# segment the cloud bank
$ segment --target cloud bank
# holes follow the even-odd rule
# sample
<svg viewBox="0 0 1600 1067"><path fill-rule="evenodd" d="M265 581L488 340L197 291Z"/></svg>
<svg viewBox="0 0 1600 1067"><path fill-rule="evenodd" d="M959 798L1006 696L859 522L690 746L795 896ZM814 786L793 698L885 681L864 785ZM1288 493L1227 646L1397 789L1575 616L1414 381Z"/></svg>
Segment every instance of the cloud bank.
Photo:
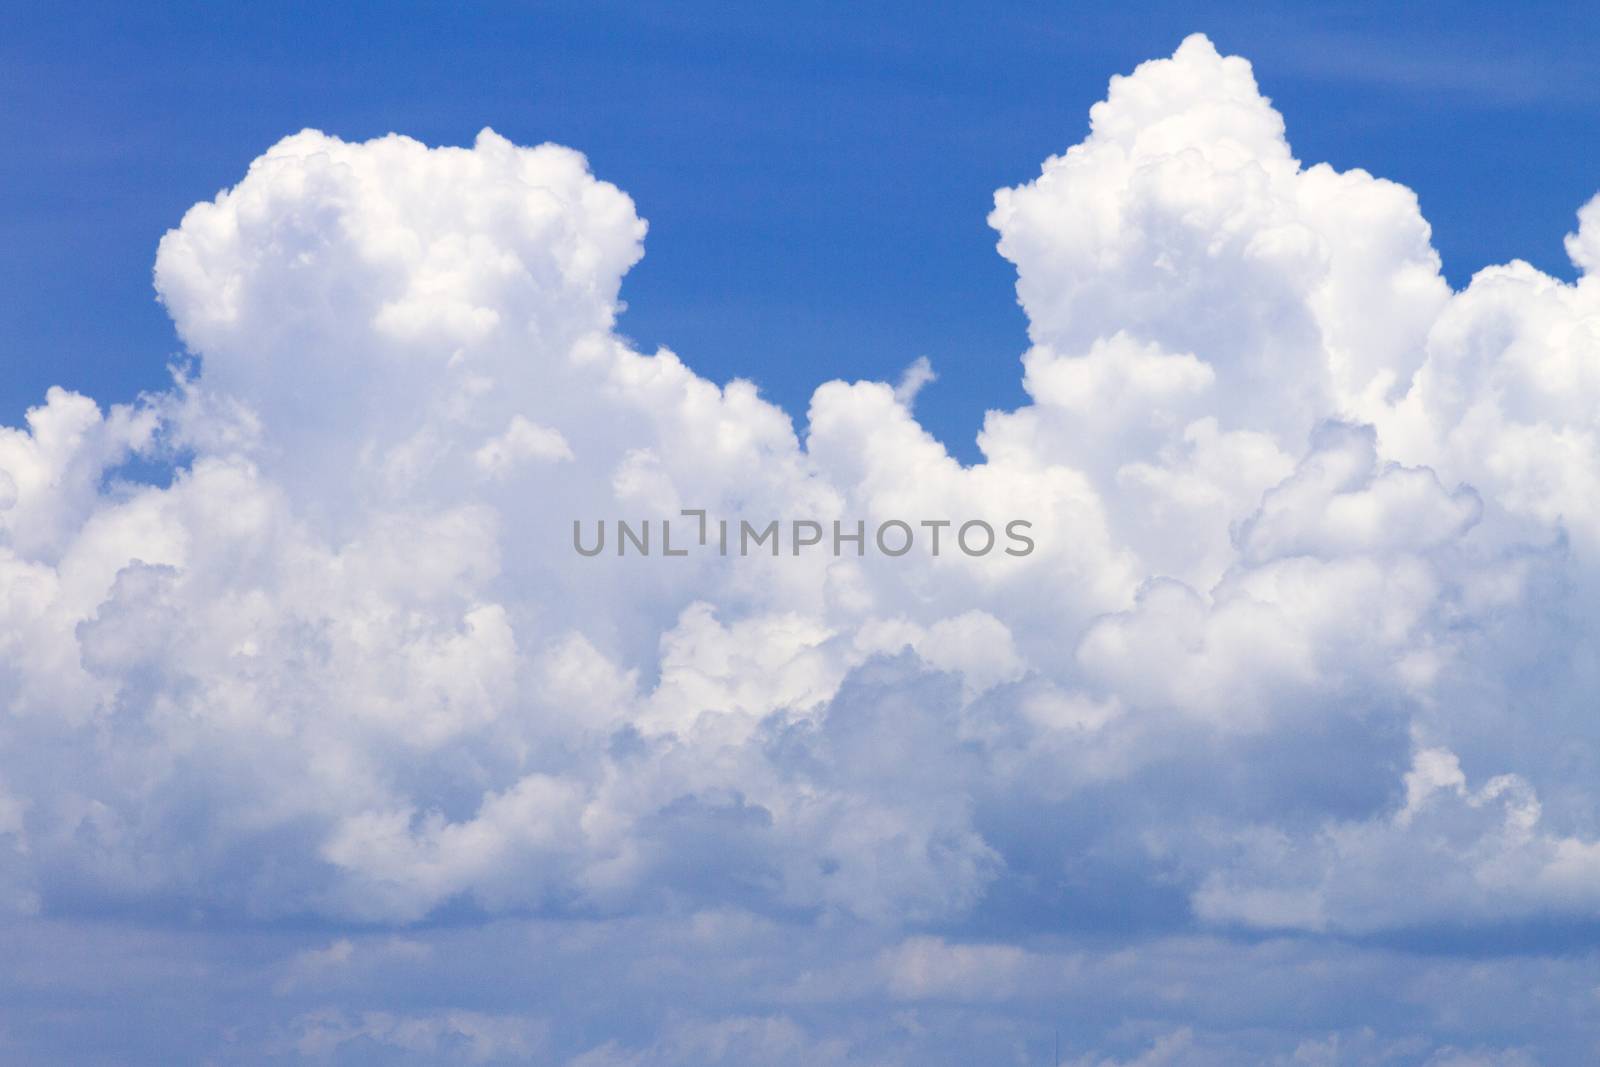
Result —
<svg viewBox="0 0 1600 1067"><path fill-rule="evenodd" d="M646 227L631 200L566 147L521 148L486 129L471 148L430 148L399 135L354 145L311 130L283 139L161 240L155 287L191 354L169 391L110 409L58 388L0 443L0 907L15 945L0 1041L38 1059L109 1035L132 1056L157 1060L633 1064L1038 1062L1058 1027L1074 1064L1530 1064L1593 1055L1600 858L1595 690L1600 664L1600 199L1583 208L1566 245L1581 277L1569 284L1514 261L1450 291L1412 191L1362 171L1301 164L1247 64L1198 37L1112 83L1085 139L997 197L991 219L1029 321L1024 407L987 416L977 466L955 462L911 410L936 370L919 360L900 381L820 384L802 429L747 382L710 383L674 352L639 353L616 329L624 273L641 258ZM1028 518L1038 545L1032 555L578 557L572 519L675 517L683 507L754 519ZM129 1016L194 1000L201 977L215 986L178 1025L159 1031ZM171 467L164 485L131 477L131 459Z"/></svg>

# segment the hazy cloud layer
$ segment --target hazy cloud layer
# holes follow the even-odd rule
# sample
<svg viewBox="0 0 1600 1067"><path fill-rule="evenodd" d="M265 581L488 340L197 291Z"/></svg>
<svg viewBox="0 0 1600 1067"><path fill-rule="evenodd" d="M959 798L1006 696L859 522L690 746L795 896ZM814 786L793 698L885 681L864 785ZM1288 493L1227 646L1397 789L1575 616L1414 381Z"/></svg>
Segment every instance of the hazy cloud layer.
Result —
<svg viewBox="0 0 1600 1067"><path fill-rule="evenodd" d="M1021 369L1030 405L987 417L979 466L962 467L917 423L911 404L938 369L918 360L899 382L826 382L815 391L804 434L746 381L716 386L671 352L640 353L613 330L624 274L642 256L645 227L630 199L565 147L518 148L487 129L471 148L429 148L400 136L354 145L310 130L282 140L160 242L155 286L196 361L168 392L108 411L57 389L0 443L0 911L17 949L0 1005L0 1049L60 1057L104 1034L146 1060L639 1064L1040 1062L1058 1024L1072 1064L1557 1064L1594 1056L1600 875L1596 692L1600 608L1600 199L1583 208L1567 248L1583 276L1570 285L1517 261L1450 291L1411 190L1369 174L1298 162L1246 62L1195 38L1111 85L1087 138L996 199L991 217L1031 326ZM1031 520L1034 553L796 554L585 559L572 550L572 520L670 518L686 507L735 520ZM212 989L170 1030L133 1019L181 1002L196 982ZM126 479L131 457L171 465L170 485Z"/></svg>

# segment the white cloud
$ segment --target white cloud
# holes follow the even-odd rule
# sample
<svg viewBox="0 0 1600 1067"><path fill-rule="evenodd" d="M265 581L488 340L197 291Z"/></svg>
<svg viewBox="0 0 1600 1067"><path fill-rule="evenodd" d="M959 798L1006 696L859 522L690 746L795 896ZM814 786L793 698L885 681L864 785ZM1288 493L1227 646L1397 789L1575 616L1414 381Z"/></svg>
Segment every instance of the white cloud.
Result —
<svg viewBox="0 0 1600 1067"><path fill-rule="evenodd" d="M1419 750L1406 777L1404 803L1397 810L1371 821L1332 824L1301 840L1273 831L1245 831L1239 835L1241 858L1235 869L1210 875L1196 893L1196 910L1206 919L1272 928L1330 929L1366 933L1386 928L1447 922L1506 924L1540 918L1552 911L1591 916L1600 906L1600 842L1555 834L1543 826L1541 803L1526 781L1515 775L1498 775L1476 789L1469 788L1454 753L1439 748Z"/></svg>
<svg viewBox="0 0 1600 1067"><path fill-rule="evenodd" d="M569 460L573 458L570 447L559 431L535 424L520 415L514 415L505 432L501 435L488 441L473 454L474 461L481 472L487 477L505 477L519 464L528 460L541 461Z"/></svg>
<svg viewBox="0 0 1600 1067"><path fill-rule="evenodd" d="M429 1057L446 1057L455 1062L484 1063L528 1058L542 1045L540 1027L517 1017L499 1017L470 1012L454 1012L422 1017L399 1016L386 1012L367 1012L355 1019L336 1012L317 1013L299 1020L295 1050L310 1058L324 1058L353 1043L369 1042L387 1050L389 1054L418 1054Z"/></svg>
<svg viewBox="0 0 1600 1067"><path fill-rule="evenodd" d="M927 385L937 380L938 376L933 370L931 363L926 356L918 356L905 370L894 390L896 399L908 408L912 406L918 393Z"/></svg>
<svg viewBox="0 0 1600 1067"><path fill-rule="evenodd" d="M1114 83L1085 140L997 199L992 217L1030 322L1022 409L988 416L979 465L962 466L916 421L912 402L933 373L921 359L898 382L820 383L804 436L747 382L707 382L673 352L637 353L612 327L646 228L629 199L564 147L521 148L486 130L471 148L430 148L397 135L357 145L309 130L269 148L236 186L193 210L160 242L156 287L198 362L166 394L109 410L60 389L0 438L0 908L60 915L184 909L238 923L299 916L345 931L277 975L282 997L373 969L348 931L442 917L543 916L575 940L551 950L574 969L588 921L645 923L668 946L720 913L760 925L769 955L814 975L767 974L766 990L816 991L826 973L899 1003L963 1002L1086 966L1137 1002L1206 995L1013 944L1137 899L1166 922L1382 935L1593 919L1600 836L1594 813L1593 590L1600 585L1600 393L1594 203L1567 244L1584 277L1570 285L1515 262L1449 291L1412 192L1362 172L1301 165L1246 63L1198 37ZM501 1010L305 1007L290 1045L332 1058L375 1045L416 1057L518 1058L554 1045L584 1063L818 1062L924 1049L925 1018L903 1017L904 1048L789 1014L776 994L740 1002L737 966L686 1016L604 1041ZM683 507L734 519L1032 521L1032 555L577 557L571 520L675 518ZM1195 1028L1193 1014L1081 1063L1240 1062L1237 1037ZM839 959L802 959L807 931L867 930ZM166 487L118 480L131 454L178 464ZM1377 1062L1403 1062L1404 1042L1350 1037ZM1319 1055L1326 1035L1295 1033L1271 1050ZM1510 1048L1466 1034L1456 1048Z"/></svg>

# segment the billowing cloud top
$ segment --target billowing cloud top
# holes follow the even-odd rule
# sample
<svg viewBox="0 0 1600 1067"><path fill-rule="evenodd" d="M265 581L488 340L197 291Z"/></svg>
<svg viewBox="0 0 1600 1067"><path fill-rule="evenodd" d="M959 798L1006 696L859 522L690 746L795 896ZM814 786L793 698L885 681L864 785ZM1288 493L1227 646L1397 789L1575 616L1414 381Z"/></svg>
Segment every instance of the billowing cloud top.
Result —
<svg viewBox="0 0 1600 1067"><path fill-rule="evenodd" d="M668 351L635 352L613 329L624 273L640 258L646 224L576 151L518 147L485 130L472 148L431 148L391 135L360 145L306 130L271 147L235 187L192 209L160 243L156 288L197 362L167 392L104 413L90 399L54 389L22 428L0 430L0 908L64 923L110 914L380 931L449 916L561 930L648 929L659 947L711 940L781 960L757 1009L729 994L635 1042L599 1022L570 1033L540 1014L305 1014L295 1024L302 1054L363 1046L428 1057L449 1037L487 1058L584 1055L582 1063L942 1061L929 1033L867 1037L837 1016L794 1022L794 1004L973 1002L1061 973L1039 940L1068 930L1338 947L1457 930L1470 944L1531 924L1589 930L1600 915L1594 591L1600 587L1600 199L1566 243L1582 277L1570 285L1518 261L1477 275L1463 292L1443 281L1415 195L1363 171L1301 165L1244 59L1220 56L1203 36L1113 82L1083 142L996 198L992 221L1030 323L1023 379L1031 403L984 424L981 465L962 466L917 423L915 390L932 377L924 364L898 388L831 381L815 390L804 439L748 382L718 387ZM572 520L678 517L1031 521L1029 555L914 552L586 559L572 550ZM1183 1017L1137 1062L1239 1062L1196 1018L1142 1002L1141 1017ZM295 957L279 989L349 965L354 943ZM1379 1046L1293 1062L1412 1062L1447 1044ZM165 487L119 478L132 455L167 459L176 473ZM546 946L555 966L581 968L571 944ZM854 956L842 929L882 955Z"/></svg>

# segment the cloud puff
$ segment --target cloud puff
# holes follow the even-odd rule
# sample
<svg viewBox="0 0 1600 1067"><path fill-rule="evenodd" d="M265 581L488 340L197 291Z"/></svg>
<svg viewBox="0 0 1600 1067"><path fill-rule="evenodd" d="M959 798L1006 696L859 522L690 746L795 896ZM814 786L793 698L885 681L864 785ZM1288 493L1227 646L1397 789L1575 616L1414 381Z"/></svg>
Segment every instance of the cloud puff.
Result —
<svg viewBox="0 0 1600 1067"><path fill-rule="evenodd" d="M1265 927L1333 928L1363 933L1392 926L1436 922L1516 923L1569 907L1580 914L1592 909L1592 895L1600 870L1600 844L1550 833L1543 825L1541 804L1527 782L1515 775L1497 775L1477 789L1469 789L1455 754L1440 748L1418 751L1406 779L1405 801L1386 819L1327 826L1319 835L1298 839L1271 832L1244 831L1240 836L1243 869L1212 874L1196 893L1196 910L1207 919Z"/></svg>
<svg viewBox="0 0 1600 1067"><path fill-rule="evenodd" d="M1268 1046L1243 1036L1254 1022L1174 993L1155 972L1044 942L1065 929L1163 938L1164 967L1201 974L1211 959L1244 996L1254 949L1208 936L1247 928L1292 935L1289 986L1312 991L1319 958L1380 965L1325 935L1404 939L1447 928L1489 940L1533 921L1584 932L1600 909L1592 648L1600 541L1595 207L1567 243L1583 277L1571 285L1514 262L1450 291L1411 191L1363 172L1301 165L1246 63L1199 38L1113 82L1085 140L997 199L991 217L1029 319L1025 407L987 417L980 464L963 467L916 420L911 403L936 376L920 359L899 382L820 383L804 434L747 382L710 383L670 350L640 353L614 331L624 273L641 257L645 222L569 148L521 148L486 130L471 148L430 148L398 135L356 145L310 130L282 140L160 242L155 284L196 362L166 392L108 410L60 389L0 438L0 908L66 918L193 916L229 927L294 920L343 930L331 949L296 945L267 984L299 1012L251 1037L284 1055L527 1058L594 1064L939 1060L957 1048L920 1008L1108 986L1121 1009L1171 1026L1082 1034L1077 1062L1522 1062L1519 1041L1426 1017L1290 1031L1280 1015ZM560 973L671 998L679 962L703 950L724 962L644 1033L591 1011L581 1028L489 998L398 1011L327 985L377 982L361 930L448 920L469 929L539 923ZM796 554L586 559L572 550L572 521L671 519L693 536L685 508L736 521L1029 520L1033 553ZM1026 1059L1025 1025L989 1007L962 1016ZM850 990L895 1012L892 1035L857 1023L835 1002ZM171 466L167 485L124 476L131 456ZM588 938L610 944L598 971L581 962ZM437 965L426 925L414 967ZM1547 978L1570 993L1583 968Z"/></svg>

